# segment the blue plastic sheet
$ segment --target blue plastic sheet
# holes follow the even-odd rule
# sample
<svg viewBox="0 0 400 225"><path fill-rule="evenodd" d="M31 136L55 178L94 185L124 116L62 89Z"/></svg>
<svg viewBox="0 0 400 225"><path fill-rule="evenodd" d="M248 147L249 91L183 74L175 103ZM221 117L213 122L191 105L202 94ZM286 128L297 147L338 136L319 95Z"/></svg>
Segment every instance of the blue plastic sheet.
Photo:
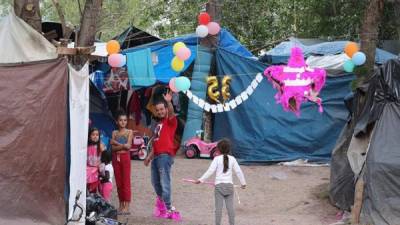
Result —
<svg viewBox="0 0 400 225"><path fill-rule="evenodd" d="M303 51L305 57L312 55L330 55L339 54L343 52L346 45L349 41L339 41L327 42L311 45L303 45L298 39L294 39L291 41L283 42L279 44L265 54L271 56L273 64L286 63L290 55L292 47L300 47ZM378 48L376 50L375 62L379 64L382 64L388 60L396 58L398 56Z"/></svg>
<svg viewBox="0 0 400 225"><path fill-rule="evenodd" d="M192 76L191 85L191 90L194 94L200 98L205 99L206 97L206 88L207 90L206 77L209 75L211 62L213 56L209 49L204 47L199 47L198 56L195 62ZM202 126L203 118L203 110L190 100L189 102L187 118L183 135L182 140L182 144L189 139L196 136L196 131L201 130Z"/></svg>
<svg viewBox="0 0 400 225"><path fill-rule="evenodd" d="M248 100L233 110L228 112L215 114L213 139L215 141L225 137L229 138L233 143L233 153L243 163L259 163L296 160L300 158L312 161L324 162L328 161L337 138L346 121L348 114L343 99L350 91L350 83L354 76L348 74L343 76L329 77L320 95L323 100L324 113L319 113L317 104L311 103L306 103L302 105L300 118L296 117L293 112L285 112L280 104L276 104L274 97L276 91L266 79L263 80ZM246 88L258 73L262 73L267 66L257 61L236 55L219 48L216 54L217 72L219 76L232 75L231 94L234 98Z"/></svg>
<svg viewBox="0 0 400 225"><path fill-rule="evenodd" d="M171 62L174 55L172 49L173 45L177 42L184 42L191 51L191 57L185 61L185 66L183 70L186 70L197 56L198 46L200 41L198 37L194 34L190 34L188 35L182 36L175 38L163 40L158 41L128 49L124 50L123 53L124 54L137 51L146 48L150 48L152 53L155 54L155 58L156 64L154 65L154 69L155 75L157 80L164 83L168 83L170 79L174 77L179 76L180 72L175 72L171 67ZM235 54L245 57L254 57L251 52L250 52L236 40L230 32L224 29L221 29L219 38L218 47Z"/></svg>

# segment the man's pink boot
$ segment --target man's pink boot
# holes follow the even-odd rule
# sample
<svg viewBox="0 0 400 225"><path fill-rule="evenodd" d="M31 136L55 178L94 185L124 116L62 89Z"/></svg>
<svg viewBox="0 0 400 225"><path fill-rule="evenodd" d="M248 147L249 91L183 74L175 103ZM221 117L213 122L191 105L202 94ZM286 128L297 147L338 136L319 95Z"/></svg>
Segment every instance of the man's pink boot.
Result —
<svg viewBox="0 0 400 225"><path fill-rule="evenodd" d="M165 218L167 214L167 209L165 204L163 200L162 201L160 197L157 197L156 200L154 209L153 214L154 217L161 218Z"/></svg>

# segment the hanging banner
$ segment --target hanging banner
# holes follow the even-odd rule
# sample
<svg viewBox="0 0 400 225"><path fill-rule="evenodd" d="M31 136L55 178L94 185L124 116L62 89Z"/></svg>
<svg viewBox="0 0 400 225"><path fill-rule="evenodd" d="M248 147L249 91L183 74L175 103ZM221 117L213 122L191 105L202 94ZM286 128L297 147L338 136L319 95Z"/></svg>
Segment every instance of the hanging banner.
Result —
<svg viewBox="0 0 400 225"><path fill-rule="evenodd" d="M195 95L189 90L183 92L190 100L204 110L208 112L217 113L223 112L227 112L233 110L238 106L248 99L254 92L258 85L264 78L261 73L258 73L252 81L247 88L245 88L243 92L238 95L233 99L223 104L220 103L216 104L211 104ZM230 83L232 78L228 77L224 79L224 83ZM229 90L223 90L223 95L228 97ZM215 77L211 79L210 83L214 82ZM215 90L208 90L212 92Z"/></svg>

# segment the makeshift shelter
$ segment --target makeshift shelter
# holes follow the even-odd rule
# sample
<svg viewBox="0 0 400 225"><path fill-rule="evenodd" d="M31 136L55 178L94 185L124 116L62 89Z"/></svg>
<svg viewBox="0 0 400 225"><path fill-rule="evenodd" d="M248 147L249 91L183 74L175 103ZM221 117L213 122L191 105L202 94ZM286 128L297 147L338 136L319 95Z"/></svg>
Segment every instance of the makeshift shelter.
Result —
<svg viewBox="0 0 400 225"><path fill-rule="evenodd" d="M300 158L316 161L325 162L329 160L331 152L341 128L345 124L348 114L342 99L350 92L350 84L354 75L341 72L340 76L329 77L326 85L321 94L325 112L322 114L318 113L317 106L310 103L305 104L300 118L283 111L280 105L275 104L274 96L275 91L267 81L263 80L251 96L238 107L228 112L218 113L213 116L213 141L225 137L231 138L234 147L233 152L243 163L259 163L294 160ZM201 46L198 39L194 34L151 43L126 50L122 53L129 55L144 49L149 49L153 60L154 72L157 81L165 84L173 77L181 75L171 69L170 62L173 57L172 48L173 44L179 41L184 42L192 52L191 58L185 62L184 75L190 77L192 82L190 92L199 99L206 99L206 78L210 73L221 77L230 74L232 78L230 89L233 98L241 94L254 80L257 74L262 73L268 65L261 63L226 30L222 29L219 35L219 39L215 51ZM196 131L203 129L203 107L199 107L199 102L189 100L186 122L181 143L196 135Z"/></svg>
<svg viewBox="0 0 400 225"><path fill-rule="evenodd" d="M366 102L364 108L359 111L355 108L356 102L353 102L353 112L357 115L354 119L356 123L354 127L347 125L344 129L332 156L332 162L331 173L330 194L332 202L343 210L349 210L354 201L354 185L357 179L363 179L364 183L361 216L361 223L366 224L397 224L400 216L399 198L400 194L399 172L400 170L399 157L400 136L397 129L400 125L400 106L399 102L400 78L400 62L397 58L387 62L376 70L375 74L367 84L358 91L366 94Z"/></svg>
<svg viewBox="0 0 400 225"><path fill-rule="evenodd" d="M0 182L3 192L0 196L0 200L5 204L0 204L0 224L64 224L67 218L71 218L73 206L77 192L82 191L79 203L83 208L83 217L79 222L84 224L85 212L86 180L86 154L89 110L89 87L88 64L78 72L68 65L66 58L57 58L56 48L21 19L11 13L0 21L0 40L3 45L3 49L8 53L0 55L0 71L1 83L0 96L1 100L0 117L1 125L0 153L2 153L0 168L2 172Z"/></svg>
<svg viewBox="0 0 400 225"><path fill-rule="evenodd" d="M117 40L120 44L121 45L121 49L126 49L131 48L149 43L155 42L160 40L161 39L144 31L134 26L129 26L129 27L122 32L122 33L117 36L113 38L113 40Z"/></svg>

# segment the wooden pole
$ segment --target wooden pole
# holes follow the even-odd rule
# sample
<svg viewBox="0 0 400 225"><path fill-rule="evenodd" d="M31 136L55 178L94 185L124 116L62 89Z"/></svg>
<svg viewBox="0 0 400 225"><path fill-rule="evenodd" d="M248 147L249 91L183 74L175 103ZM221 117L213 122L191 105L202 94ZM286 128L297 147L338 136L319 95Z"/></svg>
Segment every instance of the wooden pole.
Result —
<svg viewBox="0 0 400 225"><path fill-rule="evenodd" d="M209 15L214 22L220 23L221 19L221 0L211 0L207 3L206 8L206 10ZM212 139L213 130L212 117L212 113L210 112L204 112L203 115L204 138L204 140L210 142ZM212 52L216 51L214 49L217 44L218 40L218 36L214 35L210 35L208 36L202 40L201 45L211 48Z"/></svg>
<svg viewBox="0 0 400 225"><path fill-rule="evenodd" d="M351 223L352 225L356 225L360 223L360 215L362 207L363 199L364 186L364 182L362 177L360 177L356 183L355 187L355 191L354 204L352 209L351 218Z"/></svg>

